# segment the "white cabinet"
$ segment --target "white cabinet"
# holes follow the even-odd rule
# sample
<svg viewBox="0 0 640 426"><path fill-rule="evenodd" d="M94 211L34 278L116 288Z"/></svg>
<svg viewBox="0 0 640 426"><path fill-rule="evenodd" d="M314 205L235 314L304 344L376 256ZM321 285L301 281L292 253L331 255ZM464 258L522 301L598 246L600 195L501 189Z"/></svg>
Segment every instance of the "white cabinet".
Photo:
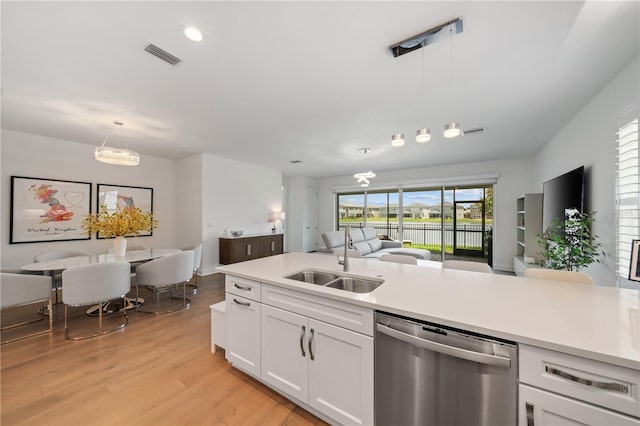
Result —
<svg viewBox="0 0 640 426"><path fill-rule="evenodd" d="M269 385L286 393L303 402L307 402L308 388L308 347L307 343L308 331L308 321L306 317L269 306L264 305L262 311L262 320L261 324L263 345L261 349L262 371L261 379Z"/></svg>
<svg viewBox="0 0 640 426"><path fill-rule="evenodd" d="M256 377L260 377L260 320L261 304L259 303L260 283L244 279L228 276L225 278L226 284L225 306L226 314L226 359L236 367Z"/></svg>
<svg viewBox="0 0 640 426"><path fill-rule="evenodd" d="M570 425L582 426L587 425L597 426L601 425L614 426L638 426L640 421L627 416L569 398L521 384L519 390L520 405L519 410L519 426L547 426Z"/></svg>
<svg viewBox="0 0 640 426"><path fill-rule="evenodd" d="M318 321L309 319L309 405L343 424L351 424L372 425L374 409L374 342L373 338Z"/></svg>
<svg viewBox="0 0 640 426"><path fill-rule="evenodd" d="M241 369L257 377L260 377L260 320L261 304L252 300L228 293L227 292L226 297L227 347L226 352L226 359L236 367Z"/></svg>
<svg viewBox="0 0 640 426"><path fill-rule="evenodd" d="M373 338L297 314L267 305L262 305L262 381L306 404L342 424L373 424Z"/></svg>
<svg viewBox="0 0 640 426"><path fill-rule="evenodd" d="M520 358L519 363L519 425L524 426L557 425L631 425L640 426L640 407L638 391L640 382L640 373L635 370L541 348L520 344L519 349Z"/></svg>

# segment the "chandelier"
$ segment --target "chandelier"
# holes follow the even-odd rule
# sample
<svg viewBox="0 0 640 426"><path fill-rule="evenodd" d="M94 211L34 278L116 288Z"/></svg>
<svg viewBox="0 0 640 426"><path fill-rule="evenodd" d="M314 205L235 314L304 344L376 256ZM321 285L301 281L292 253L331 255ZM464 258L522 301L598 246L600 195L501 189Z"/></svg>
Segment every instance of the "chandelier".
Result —
<svg viewBox="0 0 640 426"><path fill-rule="evenodd" d="M140 157L138 153L128 149L128 147L122 148L118 148L106 145L106 144L110 136L106 136L101 146L95 148L95 154L94 152L95 159L101 162L109 164L128 166L137 166L140 162ZM124 123L120 121L113 121L116 129L119 127L124 125Z"/></svg>
<svg viewBox="0 0 640 426"><path fill-rule="evenodd" d="M364 159L364 163L363 172L353 174L355 179L356 178L361 187L368 187L370 182L369 180L377 175L370 170L366 172L366 154L372 150L369 148L360 148L358 151L363 153Z"/></svg>

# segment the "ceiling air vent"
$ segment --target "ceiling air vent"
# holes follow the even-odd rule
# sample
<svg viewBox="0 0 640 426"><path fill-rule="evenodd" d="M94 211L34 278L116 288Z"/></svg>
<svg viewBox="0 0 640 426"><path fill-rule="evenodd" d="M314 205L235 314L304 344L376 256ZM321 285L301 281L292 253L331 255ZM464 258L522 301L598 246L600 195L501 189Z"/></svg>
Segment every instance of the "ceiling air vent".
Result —
<svg viewBox="0 0 640 426"><path fill-rule="evenodd" d="M293 164L298 164L303 162L300 160L291 160L290 163Z"/></svg>
<svg viewBox="0 0 640 426"><path fill-rule="evenodd" d="M168 63L172 65L175 65L182 61L180 59L155 45L151 43L149 43L144 50L151 54Z"/></svg>

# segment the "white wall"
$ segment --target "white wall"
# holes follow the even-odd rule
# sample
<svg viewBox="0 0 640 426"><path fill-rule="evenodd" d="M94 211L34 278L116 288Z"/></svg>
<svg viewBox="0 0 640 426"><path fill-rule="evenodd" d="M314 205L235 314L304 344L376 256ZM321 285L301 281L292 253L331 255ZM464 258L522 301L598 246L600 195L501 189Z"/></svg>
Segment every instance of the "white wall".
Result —
<svg viewBox="0 0 640 426"><path fill-rule="evenodd" d="M203 231L206 226L203 220L203 200L202 155L196 155L176 161L176 216L177 220L176 227L176 239L177 247L194 244L203 241Z"/></svg>
<svg viewBox="0 0 640 426"><path fill-rule="evenodd" d="M534 168L535 190L541 193L543 182L584 164L586 170L587 188L590 203L589 210L597 212L593 230L603 244L607 255L601 259L601 263L591 265L584 271L591 275L596 283L604 285L615 285L616 281L614 270L615 260L615 143L619 115L640 98L640 77L639 60L637 56L630 64L580 111L535 157Z"/></svg>
<svg viewBox="0 0 640 426"><path fill-rule="evenodd" d="M414 183L421 181L429 185L429 181L443 181L449 178L480 175L497 174L497 183L494 188L494 228L493 239L494 245L493 258L494 268L501 270L513 270L513 264L512 259L516 251L516 198L524 193L533 192L533 157L509 159L432 167L384 172L376 172L377 176L372 181L376 188L383 187L387 184L392 188L402 182L410 182ZM357 190L353 176L349 175L340 177L323 179L319 181L319 233L335 229L335 196L332 188L350 186Z"/></svg>
<svg viewBox="0 0 640 426"><path fill-rule="evenodd" d="M1 182L0 197L2 206L1 229L1 268L16 268L32 262L35 254L50 250L78 249L94 253L104 253L112 244L111 240L98 240L94 237L90 240L38 243L9 244L10 208L10 175L88 182L92 183L92 193L91 210L95 212L97 195L96 183L148 187L154 188L154 214L160 225L150 237L139 237L136 243L151 247L174 247L176 242L175 235L176 211L175 162L155 157L141 156L141 165L134 167L115 166L98 162L94 158L94 146L1 129L0 138L1 166Z"/></svg>
<svg viewBox="0 0 640 426"><path fill-rule="evenodd" d="M287 178L287 192L286 223L287 251L304 251L305 243L305 230L306 222L305 214L311 214L308 210L306 196L308 187L318 187L318 180L313 178L298 176Z"/></svg>
<svg viewBox="0 0 640 426"><path fill-rule="evenodd" d="M271 226L268 222L270 211L283 211L282 175L280 171L204 154L202 165L202 176L203 198L202 206L203 240L203 259L202 268L204 274L212 273L214 267L219 264L219 238L225 230L243 230L245 234L270 233Z"/></svg>

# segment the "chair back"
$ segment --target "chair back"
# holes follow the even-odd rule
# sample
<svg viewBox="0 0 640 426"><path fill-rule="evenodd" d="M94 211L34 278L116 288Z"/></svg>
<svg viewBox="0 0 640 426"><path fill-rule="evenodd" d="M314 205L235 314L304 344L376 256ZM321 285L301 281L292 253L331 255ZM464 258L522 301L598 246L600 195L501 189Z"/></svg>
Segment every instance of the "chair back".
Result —
<svg viewBox="0 0 640 426"><path fill-rule="evenodd" d="M593 280L590 275L582 272L573 271L557 270L538 268L527 268L524 273L524 277L551 280L563 281L587 284L594 284Z"/></svg>
<svg viewBox="0 0 640 426"><path fill-rule="evenodd" d="M100 263L76 266L66 269L62 274L62 299L65 304L73 306L79 306L95 304L124 296L130 291L130 264L127 262L118 262Z"/></svg>
<svg viewBox="0 0 640 426"><path fill-rule="evenodd" d="M90 253L84 251L78 250L54 250L41 253L35 256L34 257L34 263L37 263L46 261L59 259L68 257L83 256L90 256Z"/></svg>
<svg viewBox="0 0 640 426"><path fill-rule="evenodd" d="M442 265L443 269L451 269L464 270L478 272L488 273L492 273L492 269L488 264L480 262L469 261L455 260L445 260Z"/></svg>
<svg viewBox="0 0 640 426"><path fill-rule="evenodd" d="M393 254L383 254L378 260L386 262L391 262L407 264L417 265L417 259L412 256Z"/></svg>
<svg viewBox="0 0 640 426"><path fill-rule="evenodd" d="M194 253L191 249L163 257L143 264L136 268L137 284L141 286L165 286L188 281L193 276L194 257Z"/></svg>
<svg viewBox="0 0 640 426"><path fill-rule="evenodd" d="M202 244L200 243L196 243L198 244L189 245L181 247L182 251L190 250L194 252L194 260L193 271L197 271L200 266L201 262L202 252Z"/></svg>
<svg viewBox="0 0 640 426"><path fill-rule="evenodd" d="M50 276L10 273L0 273L0 290L1 294L0 303L0 308L3 309L14 306L48 300L51 296L52 280Z"/></svg>

